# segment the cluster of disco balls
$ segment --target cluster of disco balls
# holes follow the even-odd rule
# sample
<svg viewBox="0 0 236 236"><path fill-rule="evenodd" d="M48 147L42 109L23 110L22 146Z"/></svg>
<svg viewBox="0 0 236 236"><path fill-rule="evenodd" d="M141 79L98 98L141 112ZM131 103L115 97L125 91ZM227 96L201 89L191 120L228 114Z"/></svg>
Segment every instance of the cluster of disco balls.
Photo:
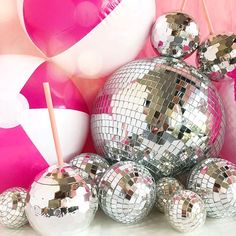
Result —
<svg viewBox="0 0 236 236"><path fill-rule="evenodd" d="M76 233L89 226L94 217L99 205L106 215L120 223L128 224L137 223L144 219L156 205L159 211L164 213L171 226L181 232L187 232L198 228L204 224L206 216L217 218L236 215L236 168L234 164L218 158L224 140L225 124L224 110L219 95L211 80L220 80L226 73L231 71L235 68L236 48L236 38L234 34L228 35L224 34L213 36L199 46L199 32L196 24L191 17L182 13L171 13L161 16L153 27L152 40L153 47L158 51L161 57L134 61L122 67L109 78L96 99L91 121L91 127L95 146L99 155L88 153L82 154L74 158L70 163L63 166L51 166L37 177L31 187L26 198L26 190L19 188L10 189L0 195L0 223L11 228L17 228L27 223L27 218L33 228L42 235L70 235ZM184 58L193 53L198 48L198 60L200 65L198 69L183 62L180 58ZM185 187L177 179L177 175L189 172L188 182Z"/></svg>

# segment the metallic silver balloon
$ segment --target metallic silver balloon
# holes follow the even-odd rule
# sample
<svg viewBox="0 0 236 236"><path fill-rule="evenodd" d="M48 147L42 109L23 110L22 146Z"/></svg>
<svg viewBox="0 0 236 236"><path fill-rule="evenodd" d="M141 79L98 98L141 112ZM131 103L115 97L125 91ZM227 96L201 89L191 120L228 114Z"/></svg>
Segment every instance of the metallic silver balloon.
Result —
<svg viewBox="0 0 236 236"><path fill-rule="evenodd" d="M193 20L189 15L183 13L177 12L169 13L163 15L158 18L152 30L151 40L154 47L161 55L174 57L176 58L185 57L191 54L195 50L196 50L199 44L199 32L197 24Z"/></svg>
<svg viewBox="0 0 236 236"><path fill-rule="evenodd" d="M16 229L20 228L21 227L28 223L28 221L26 217L25 210L26 198L27 192L25 189L17 187L18 188L12 188L5 191L1 194L0 195L0 224L9 228Z"/></svg>
<svg viewBox="0 0 236 236"><path fill-rule="evenodd" d="M208 156L217 156L223 144L225 127L225 119L224 110L218 93L210 80L195 68L177 59L163 57L134 61L122 67L108 79L96 99L93 112L91 119L91 126L94 143L98 153L103 156L113 161L127 160L131 160L144 165L157 177L174 175L186 168L193 166L197 161Z"/></svg>
<svg viewBox="0 0 236 236"><path fill-rule="evenodd" d="M200 66L200 70L208 75L210 79L218 81L224 78L224 77L228 72L232 72L236 67L236 35L228 33L228 34L211 35L210 37L199 46L198 55L198 61Z"/></svg>
<svg viewBox="0 0 236 236"><path fill-rule="evenodd" d="M236 215L236 165L228 161L218 158L210 158L203 161L194 167L189 178L188 188L193 191L200 195L205 203L207 211L207 216L215 218L222 218L231 216Z"/></svg>
<svg viewBox="0 0 236 236"><path fill-rule="evenodd" d="M180 190L182 190L184 189L183 185L179 183L177 179L170 177L164 177L157 181L156 186L156 206L159 211L163 213L164 213L165 209L167 203L169 198L175 193Z"/></svg>
<svg viewBox="0 0 236 236"><path fill-rule="evenodd" d="M92 180L96 185L98 184L101 178L105 172L109 167L109 165L107 161L102 157L96 154L92 153L83 153L79 155L71 160L70 164L79 168L85 171Z"/></svg>
<svg viewBox="0 0 236 236"><path fill-rule="evenodd" d="M127 162L121 162L117 163L109 168L101 179L99 186L99 195L100 205L103 211L115 221L127 224L136 223L140 221L148 215L153 206L155 202L156 196L156 192L155 183L150 173L141 165L129 161Z"/></svg>
<svg viewBox="0 0 236 236"><path fill-rule="evenodd" d="M75 234L88 227L93 219L98 207L98 202L96 190L92 188L89 182L85 182L78 173L76 168L65 164L63 167L51 166L37 177L32 185L27 197L26 212L29 222L34 229L42 235L54 236L57 235L68 235Z"/></svg>
<svg viewBox="0 0 236 236"><path fill-rule="evenodd" d="M204 225L206 218L206 211L204 203L202 199L195 193L191 191L187 190L181 190L177 192L168 200L166 207L165 213L168 221L173 228L181 232L190 232L199 228Z"/></svg>

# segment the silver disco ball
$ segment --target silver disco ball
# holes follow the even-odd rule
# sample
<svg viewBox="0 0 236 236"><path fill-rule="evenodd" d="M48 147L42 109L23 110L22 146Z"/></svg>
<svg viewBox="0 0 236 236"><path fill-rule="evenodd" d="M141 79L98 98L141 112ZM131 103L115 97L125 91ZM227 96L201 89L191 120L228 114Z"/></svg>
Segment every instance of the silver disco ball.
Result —
<svg viewBox="0 0 236 236"><path fill-rule="evenodd" d="M159 211L163 213L164 213L165 209L167 203L169 198L175 193L180 190L183 190L184 188L182 184L176 179L171 177L166 177L159 179L156 183L156 206Z"/></svg>
<svg viewBox="0 0 236 236"><path fill-rule="evenodd" d="M121 223L129 224L136 223L140 221L149 214L155 202L156 196L156 188L155 183L153 178L147 169L141 165L129 161L127 162L121 162L117 163L109 168L105 173L101 179L99 186L99 199L100 205L103 211L114 220Z"/></svg>
<svg viewBox="0 0 236 236"><path fill-rule="evenodd" d="M71 160L70 164L73 166L75 166L84 171L87 173L87 178L91 178L91 181L97 186L101 178L105 172L109 167L109 165L107 161L102 157L96 154L92 153L82 153Z"/></svg>
<svg viewBox="0 0 236 236"><path fill-rule="evenodd" d="M210 79L218 81L224 78L225 75L229 72L231 72L236 69L236 35L231 33L226 34L212 35L199 46L198 53L198 61L200 66L200 70L207 74Z"/></svg>
<svg viewBox="0 0 236 236"><path fill-rule="evenodd" d="M55 165L51 166L40 174L33 183L28 193L26 205L26 215L33 229L42 235L52 236L57 235L72 235L78 233L88 227L93 220L98 207L98 203L97 192L90 183L85 181L78 173L77 168L66 165L59 167Z"/></svg>
<svg viewBox="0 0 236 236"><path fill-rule="evenodd" d="M152 30L151 38L153 46L161 55L165 56L169 56L177 58L181 57L185 57L189 55L196 50L199 44L199 30L197 25L194 21L189 15L179 12L174 12L172 13L168 13L163 15L158 18Z"/></svg>
<svg viewBox="0 0 236 236"><path fill-rule="evenodd" d="M204 203L202 199L195 193L191 191L187 190L181 190L172 195L172 196L167 202L165 211L167 220L173 228L181 232L190 232L199 228L204 225L206 218L206 211Z"/></svg>
<svg viewBox="0 0 236 236"><path fill-rule="evenodd" d="M28 223L28 221L25 212L25 208L27 191L25 189L18 187L14 187L16 188L11 188L5 191L1 194L0 195L0 224L3 224L2 225L13 229L17 229L23 226Z"/></svg>
<svg viewBox="0 0 236 236"><path fill-rule="evenodd" d="M193 166L196 162L204 157L218 155L223 143L225 127L225 118L221 100L215 88L210 80L193 67L177 59L169 58L155 58L150 59L134 61L124 66L108 79L105 85L98 95L95 104L91 120L91 126L94 143L98 153L113 161L127 160L131 160L144 165L157 177L173 175L179 173L184 169Z"/></svg>
<svg viewBox="0 0 236 236"><path fill-rule="evenodd" d="M226 160L218 158L210 158L203 161L194 167L189 178L188 188L196 193L201 196L206 206L207 214L209 217L218 218L230 217L236 215L236 165Z"/></svg>

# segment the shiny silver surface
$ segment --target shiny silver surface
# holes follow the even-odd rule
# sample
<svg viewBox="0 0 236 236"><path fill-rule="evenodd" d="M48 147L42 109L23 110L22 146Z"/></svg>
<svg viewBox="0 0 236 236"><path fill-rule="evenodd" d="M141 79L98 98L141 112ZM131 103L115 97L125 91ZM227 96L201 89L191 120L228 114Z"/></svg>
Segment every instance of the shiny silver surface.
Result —
<svg viewBox="0 0 236 236"><path fill-rule="evenodd" d="M1 194L0 195L0 224L9 228L16 229L20 228L21 227L28 223L28 221L26 217L25 210L26 198L27 192L25 189L17 187L18 188L12 188L5 191Z"/></svg>
<svg viewBox="0 0 236 236"><path fill-rule="evenodd" d="M82 153L71 160L70 164L73 166L75 166L85 171L94 183L94 184L98 185L99 182L101 178L105 172L109 167L109 165L107 161L102 157L96 154L92 153Z"/></svg>
<svg viewBox="0 0 236 236"><path fill-rule="evenodd" d="M156 206L159 211L163 213L164 213L168 199L175 193L180 190L183 190L184 188L181 183L179 183L177 179L169 177L165 177L160 179L156 182Z"/></svg>
<svg viewBox="0 0 236 236"><path fill-rule="evenodd" d="M236 215L236 165L226 160L218 158L210 158L203 161L194 167L189 178L188 188L196 193L201 196L206 206L208 217L219 218L230 217Z"/></svg>
<svg viewBox="0 0 236 236"><path fill-rule="evenodd" d="M47 235L51 236L60 235L69 235L77 233L86 228L87 228L93 219L98 207L98 202L96 190L87 182L81 178L77 171L77 168L65 165L62 167L52 166L40 174L32 185L27 197L26 212L28 219L32 227L39 233L44 236Z"/></svg>
<svg viewBox="0 0 236 236"><path fill-rule="evenodd" d="M228 72L232 72L236 67L236 35L232 33L226 34L212 35L199 46L198 53L198 61L200 66L200 70L208 75L210 79L218 81L224 78L224 77Z"/></svg>
<svg viewBox="0 0 236 236"><path fill-rule="evenodd" d="M144 165L157 177L168 176L173 175L193 166L198 161L209 156L217 156L223 144L225 128L225 121L224 110L218 93L210 80L195 68L177 59L167 58L162 57L150 59L134 61L122 67L109 78L100 92L97 97L91 119L91 127L94 143L98 153L111 161L131 160Z"/></svg>
<svg viewBox="0 0 236 236"><path fill-rule="evenodd" d="M155 202L156 196L156 192L155 183L150 173L142 166L133 162L127 161L129 162L121 162L117 163L109 168L104 175L101 180L99 184L99 197L100 205L105 214L109 216L114 220L118 222L127 224L136 223L140 221L149 214Z"/></svg>
<svg viewBox="0 0 236 236"><path fill-rule="evenodd" d="M177 192L168 200L167 206L165 211L167 219L171 226L175 229L181 232L190 232L199 228L203 226L205 222L206 218L206 211L204 203L200 197L195 193L191 191L187 190L181 190Z"/></svg>
<svg viewBox="0 0 236 236"><path fill-rule="evenodd" d="M191 54L195 50L196 50L199 44L199 30L197 25L189 15L179 12L175 12L173 13L168 13L163 15L158 18L152 30L151 38L153 46L161 55L166 56L176 57L175 58L185 57Z"/></svg>

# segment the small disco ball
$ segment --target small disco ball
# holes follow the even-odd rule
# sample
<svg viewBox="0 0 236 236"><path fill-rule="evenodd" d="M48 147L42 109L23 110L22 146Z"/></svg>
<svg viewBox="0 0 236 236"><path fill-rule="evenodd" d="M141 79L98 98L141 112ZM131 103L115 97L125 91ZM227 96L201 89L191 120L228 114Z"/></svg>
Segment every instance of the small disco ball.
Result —
<svg viewBox="0 0 236 236"><path fill-rule="evenodd" d="M75 234L88 227L94 217L98 207L98 202L96 190L78 174L76 167L72 167L66 164L61 167L55 165L51 166L40 174L33 183L27 197L26 208L26 214L31 225L39 234L51 236L60 235L70 235Z"/></svg>
<svg viewBox="0 0 236 236"><path fill-rule="evenodd" d="M198 53L198 61L200 66L200 70L204 73L206 73L210 79L218 81L224 78L224 77L228 72L232 72L236 67L236 34L229 34L212 35L205 41L199 46Z"/></svg>
<svg viewBox="0 0 236 236"><path fill-rule="evenodd" d="M187 190L181 190L177 192L168 200L168 201L166 205L166 209L165 211L167 219L171 226L175 229L181 232L190 232L199 228L204 225L206 218L206 211L204 203L202 199L195 193L191 191Z"/></svg>
<svg viewBox="0 0 236 236"><path fill-rule="evenodd" d="M127 224L136 223L140 221L149 214L155 203L156 196L156 192L155 183L150 173L141 165L129 161L127 162L121 162L117 163L109 168L101 179L99 186L99 195L100 205L105 214L109 216L114 220L121 223Z"/></svg>
<svg viewBox="0 0 236 236"><path fill-rule="evenodd" d="M195 68L177 59L171 58L164 57L134 61L124 66L120 69L107 81L97 97L91 119L91 128L94 142L97 152L101 155L114 162L124 160L131 160L144 165L157 177L174 175L184 170L183 169L191 167L204 157L213 156L217 156L223 144L225 127L225 119L224 110L218 93L210 80Z"/></svg>
<svg viewBox="0 0 236 236"><path fill-rule="evenodd" d="M153 46L161 55L166 56L174 57L176 58L185 57L189 55L196 50L199 44L199 32L197 24L193 20L189 15L183 13L177 12L172 13L168 13L163 15L158 18L152 30L151 39Z"/></svg>
<svg viewBox="0 0 236 236"><path fill-rule="evenodd" d="M195 192L200 196L201 196L206 206L207 214L209 217L218 218L230 217L236 215L236 165L226 160L218 158L210 158L203 161L194 167L189 178L188 187L191 190Z"/></svg>
<svg viewBox="0 0 236 236"><path fill-rule="evenodd" d="M9 228L16 229L20 228L21 227L28 223L28 221L26 217L25 210L26 198L27 192L25 189L17 187L18 188L12 188L5 191L1 194L0 195L0 224Z"/></svg>
<svg viewBox="0 0 236 236"><path fill-rule="evenodd" d="M180 190L183 190L184 188L178 181L177 179L169 177L164 177L157 181L156 186L156 206L159 211L163 213L164 213L165 209L165 207L169 198L176 192Z"/></svg>
<svg viewBox="0 0 236 236"><path fill-rule="evenodd" d="M79 168L80 169L84 170L97 186L101 178L105 172L109 167L109 165L107 161L102 157L96 154L92 153L83 153L79 155L71 160L70 164Z"/></svg>

